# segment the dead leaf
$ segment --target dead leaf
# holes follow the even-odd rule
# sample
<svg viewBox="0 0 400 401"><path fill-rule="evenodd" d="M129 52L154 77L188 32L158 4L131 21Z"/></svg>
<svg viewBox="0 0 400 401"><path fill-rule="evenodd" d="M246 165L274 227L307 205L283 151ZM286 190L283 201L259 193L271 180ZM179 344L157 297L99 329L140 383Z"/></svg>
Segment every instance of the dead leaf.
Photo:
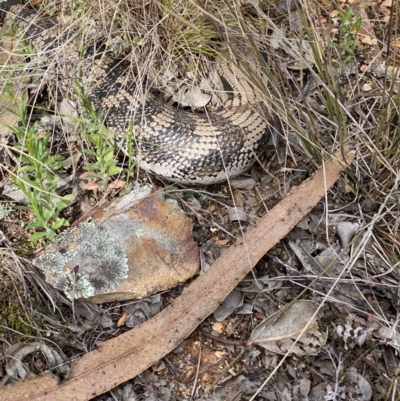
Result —
<svg viewBox="0 0 400 401"><path fill-rule="evenodd" d="M368 45L372 46L374 43L373 39L369 36L368 37L367 35L362 37L361 42L367 45Z"/></svg>
<svg viewBox="0 0 400 401"><path fill-rule="evenodd" d="M42 377L16 383L0 389L0 400L5 401L66 401L66 393L69 400L86 401L113 388L123 382L135 377L158 361L171 351L195 330L198 325L218 307L220 303L237 285L265 254L293 228L319 201L324 194L337 180L345 162L339 150L329 161L307 180L297 187L293 187L284 199L247 231L242 239L238 239L208 270L197 278L171 305L155 316L138 327L103 343L99 348L86 354L74 364L68 377L58 385L58 378L51 374L47 374ZM355 153L346 151L346 161L351 164Z"/></svg>
<svg viewBox="0 0 400 401"><path fill-rule="evenodd" d="M74 171L76 170L78 163L82 156L82 153L79 151L75 150L70 156L63 160L62 164L62 168L67 169L71 167L75 170Z"/></svg>
<svg viewBox="0 0 400 401"><path fill-rule="evenodd" d="M99 185L97 183L93 182L89 182L87 183L82 185L82 189L87 190L95 190L99 189Z"/></svg>
<svg viewBox="0 0 400 401"><path fill-rule="evenodd" d="M87 171L83 173L79 176L80 179L85 180L91 179L93 178L97 178L98 176L98 174L94 172L90 171Z"/></svg>
<svg viewBox="0 0 400 401"><path fill-rule="evenodd" d="M311 301L296 301L287 308L270 316L254 329L250 338L250 343L259 345L272 352L283 355L289 351L298 356L305 356L319 352L324 345L326 340L324 335L318 327L317 316L318 305Z"/></svg>
<svg viewBox="0 0 400 401"><path fill-rule="evenodd" d="M191 87L188 85L183 85L180 90L177 96L173 96L173 99L181 105L181 107L187 107L198 108L203 107L207 105L211 98L209 94L202 92L202 90L197 87Z"/></svg>
<svg viewBox="0 0 400 401"><path fill-rule="evenodd" d="M360 394L362 398L358 398L364 401L369 401L372 397L372 389L370 384L365 377L358 373L356 368L350 367L347 372L347 377L352 386L354 386L354 391L351 393Z"/></svg>
<svg viewBox="0 0 400 401"><path fill-rule="evenodd" d="M124 325L129 315L129 314L125 309L122 314L117 323L117 327L120 327Z"/></svg>
<svg viewBox="0 0 400 401"><path fill-rule="evenodd" d="M126 181L120 180L115 180L109 184L108 187L110 189L118 189L122 187L126 184Z"/></svg>
<svg viewBox="0 0 400 401"><path fill-rule="evenodd" d="M3 195L9 198L18 203L24 204L28 204L28 199L22 190L18 188L15 184L8 182L6 182L3 187ZM1 123L1 118L0 120L0 125Z"/></svg>
<svg viewBox="0 0 400 401"><path fill-rule="evenodd" d="M8 137L11 135L11 131L9 127L17 125L20 120L16 110L16 104L10 100L6 99L4 95L0 92L0 141L6 142ZM24 99L24 94L20 94L20 99L21 103Z"/></svg>
<svg viewBox="0 0 400 401"><path fill-rule="evenodd" d="M230 184L233 189L241 189L252 190L255 186L257 184L255 180L252 178L247 178L243 179L231 179Z"/></svg>
<svg viewBox="0 0 400 401"><path fill-rule="evenodd" d="M214 312L214 316L217 321L221 322L231 315L235 310L243 305L243 301L244 295L240 290L234 289L225 299L221 304Z"/></svg>
<svg viewBox="0 0 400 401"><path fill-rule="evenodd" d="M397 331L388 327L383 326L374 332L374 335L393 347L397 350L400 350L400 336L397 332Z"/></svg>
<svg viewBox="0 0 400 401"><path fill-rule="evenodd" d="M346 248L350 243L356 232L359 230L360 226L358 223L349 222L345 221L346 222L340 222L337 226L337 234L340 239L341 244L342 248Z"/></svg>
<svg viewBox="0 0 400 401"><path fill-rule="evenodd" d="M373 88L371 84L370 83L366 83L362 85L361 90L364 92L369 92L373 90Z"/></svg>
<svg viewBox="0 0 400 401"><path fill-rule="evenodd" d="M291 248L294 252L307 272L310 273L317 275L321 273L323 269L321 267L319 264L309 252L305 249L303 245L298 241L297 243L292 242L288 242Z"/></svg>
<svg viewBox="0 0 400 401"><path fill-rule="evenodd" d="M227 208L229 222L238 221L246 222L250 219L248 219L248 215L243 207L236 206L238 207L231 207Z"/></svg>
<svg viewBox="0 0 400 401"><path fill-rule="evenodd" d="M66 374L69 369L68 365L64 363L63 359L57 351L42 343L37 342L27 344L21 343L16 343L9 347L6 352L5 357L7 361L6 367L6 374L0 382L0 387L5 384L9 380L13 381L28 377L34 376L30 369L33 367L31 365L23 362L29 355L33 361L33 359L38 359L38 354L41 354L46 361L47 366L53 370L56 369L59 374Z"/></svg>
<svg viewBox="0 0 400 401"><path fill-rule="evenodd" d="M370 19L365 7L365 3L361 3L359 4L354 4L350 7L353 11L354 15L359 14L361 17L362 21L359 32L358 36L360 37L362 43L374 47L374 51L377 56L380 51L374 28L374 23Z"/></svg>

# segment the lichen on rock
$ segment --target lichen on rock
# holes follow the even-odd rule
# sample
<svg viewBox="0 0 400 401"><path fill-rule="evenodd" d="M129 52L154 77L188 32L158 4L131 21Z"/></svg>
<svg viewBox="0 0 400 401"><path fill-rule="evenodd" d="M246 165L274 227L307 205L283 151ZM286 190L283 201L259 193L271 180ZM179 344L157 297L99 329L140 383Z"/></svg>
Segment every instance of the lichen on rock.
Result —
<svg viewBox="0 0 400 401"><path fill-rule="evenodd" d="M118 232L112 232L106 225L96 225L91 217L77 226L71 228L57 237L54 243L44 249L52 252L42 252L34 261L34 265L38 267L45 275L46 280L56 288L63 291L69 299L78 298L89 298L99 291L115 289L118 285L118 281L126 278L128 271L127 256L121 243ZM57 249L54 249L55 244Z"/></svg>

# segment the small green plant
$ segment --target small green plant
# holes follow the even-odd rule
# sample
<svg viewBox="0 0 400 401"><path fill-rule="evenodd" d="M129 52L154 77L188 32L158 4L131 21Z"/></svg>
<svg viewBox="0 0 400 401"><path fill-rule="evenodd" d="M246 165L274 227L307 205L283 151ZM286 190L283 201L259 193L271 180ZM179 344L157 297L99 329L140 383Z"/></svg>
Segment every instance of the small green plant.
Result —
<svg viewBox="0 0 400 401"><path fill-rule="evenodd" d="M113 146L107 141L105 129L101 127L93 133L86 133L87 138L94 144L94 150L90 149L84 149L85 154L91 156L94 160L93 162L85 165L84 168L87 172L82 174L79 178L90 180L87 184L84 185L84 189L92 190L97 189L103 190L107 188L117 189L125 184L125 181L115 180L109 184L110 177L117 175L122 171L122 168L117 166L116 163L115 152Z"/></svg>
<svg viewBox="0 0 400 401"><path fill-rule="evenodd" d="M28 312L22 303L13 303L9 305L3 302L0 306L0 316L2 316L2 320L6 322L6 326L0 325L0 337L6 333L10 336L10 331L7 331L7 327L13 330L12 332L16 339L25 338L27 336L31 336L38 335L32 323L32 320ZM39 323L39 319L35 321Z"/></svg>
<svg viewBox="0 0 400 401"><path fill-rule="evenodd" d="M2 79L9 84L3 87L3 97L9 101L18 117L20 122L19 126L10 127L11 131L15 134L17 141L11 145L13 150L17 155L18 163L16 171L7 168L13 182L25 195L27 202L27 206L18 206L14 207L27 209L33 213L34 219L25 228L39 230L29 237L29 241L35 241L45 237L53 241L58 229L69 224L67 220L59 216L61 211L70 204L73 195L71 194L61 197L56 193L57 185L60 179L57 173L61 166L62 158L58 155L52 155L49 150L50 134L42 131L37 123L31 125L27 114L27 105L15 92L12 87L17 72L19 82L26 80L28 68L31 77L36 65L43 63L43 57L35 57L32 62L23 62L3 63L1 70ZM19 38L19 45L23 47L18 50L13 50L15 56L21 57L35 53L35 49L23 40L23 34L17 29L12 27L6 35ZM1 214L8 212L3 208Z"/></svg>
<svg viewBox="0 0 400 401"><path fill-rule="evenodd" d="M37 123L29 124L25 104L20 104L19 111L21 126L15 126L10 128L18 140L13 145L13 149L18 155L19 163L17 172L11 174L13 183L21 190L27 199L28 205L23 207L30 210L34 215L34 220L25 227L28 229L38 228L44 231L38 231L29 237L30 241L38 240L45 237L50 240L54 240L56 232L61 227L70 225L67 220L59 216L61 211L69 205L74 195L70 194L61 197L56 193L58 181L61 179L57 173L62 164L62 157L58 155L52 155L49 150L50 134L42 131L40 127Z"/></svg>
<svg viewBox="0 0 400 401"><path fill-rule="evenodd" d="M357 35L360 29L362 21L360 14L353 15L352 9L348 8L340 11L339 15L340 23L339 28L338 37L336 42L332 42L332 46L336 48L340 57L338 61L340 68L341 73L343 68L354 61L354 51L358 43L358 39Z"/></svg>
<svg viewBox="0 0 400 401"><path fill-rule="evenodd" d="M91 157L92 161L83 167L86 172L81 175L80 178L89 181L82 187L87 190L97 190L116 189L126 184L123 180L115 180L110 183L110 177L114 176L121 173L122 168L117 166L116 161L115 149L108 137L108 133L103 123L103 118L102 114L95 111L89 99L85 95L82 87L77 82L75 88L75 92L81 105L81 109L85 111L87 118L83 117L79 119L79 131L83 137L88 139L93 145L93 149L84 149L84 153Z"/></svg>
<svg viewBox="0 0 400 401"><path fill-rule="evenodd" d="M0 220L5 220L9 215L12 211L13 210L8 204L4 203L0 203Z"/></svg>

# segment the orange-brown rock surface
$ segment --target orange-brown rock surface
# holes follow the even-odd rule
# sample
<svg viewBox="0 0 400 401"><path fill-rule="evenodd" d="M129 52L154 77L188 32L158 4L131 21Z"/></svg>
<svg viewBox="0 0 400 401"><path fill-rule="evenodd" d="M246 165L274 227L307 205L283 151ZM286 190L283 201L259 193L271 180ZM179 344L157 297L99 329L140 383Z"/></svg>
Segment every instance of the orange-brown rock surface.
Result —
<svg viewBox="0 0 400 401"><path fill-rule="evenodd" d="M70 299L74 298L85 299L99 303L143 298L156 292L168 289L186 281L198 271L199 261L198 248L192 236L192 224L190 219L180 210L164 200L162 192L156 192L146 187L142 187L125 196L95 208L58 237L38 254L33 263L45 274L46 280L56 288L62 290Z"/></svg>

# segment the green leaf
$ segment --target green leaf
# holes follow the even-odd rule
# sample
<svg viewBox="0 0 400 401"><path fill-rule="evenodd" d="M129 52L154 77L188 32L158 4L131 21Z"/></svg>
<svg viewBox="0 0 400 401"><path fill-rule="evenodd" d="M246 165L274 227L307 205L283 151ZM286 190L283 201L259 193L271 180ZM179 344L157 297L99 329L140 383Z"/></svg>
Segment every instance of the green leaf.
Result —
<svg viewBox="0 0 400 401"><path fill-rule="evenodd" d="M103 156L105 162L113 160L114 156L114 154L113 149L109 149L111 150L108 150L106 154Z"/></svg>
<svg viewBox="0 0 400 401"><path fill-rule="evenodd" d="M33 234L27 239L30 241L36 241L48 236L46 232L37 232Z"/></svg>
<svg viewBox="0 0 400 401"><path fill-rule="evenodd" d="M46 195L46 198L42 197L38 198L37 200L37 204L41 207L45 209L52 210L53 208L53 206L50 200Z"/></svg>
<svg viewBox="0 0 400 401"><path fill-rule="evenodd" d="M18 174L23 173L28 173L34 171L34 169L31 165L27 165L25 166L21 166L18 170Z"/></svg>
<svg viewBox="0 0 400 401"><path fill-rule="evenodd" d="M104 164L104 167L108 167L116 164L116 161L113 159L109 159L111 160L107 160Z"/></svg>
<svg viewBox="0 0 400 401"><path fill-rule="evenodd" d="M89 164L85 166L84 165L84 170L92 171L97 170L99 170L99 166L98 163L91 163L93 164Z"/></svg>
<svg viewBox="0 0 400 401"><path fill-rule="evenodd" d="M57 202L55 206L57 211L60 211L69 206L69 205L71 201L67 199L61 199L61 200Z"/></svg>
<svg viewBox="0 0 400 401"><path fill-rule="evenodd" d="M24 184L29 186L33 189L41 190L39 189L41 189L37 182L36 182L24 177L24 178L20 180L23 181Z"/></svg>
<svg viewBox="0 0 400 401"><path fill-rule="evenodd" d="M40 221L36 220L34 221L33 221L28 224L27 224L25 228L27 229L31 229L39 227L43 226L42 225L42 223Z"/></svg>
<svg viewBox="0 0 400 401"><path fill-rule="evenodd" d="M66 220L63 218L58 218L57 220L52 223L51 228L52 230L56 230L60 228L65 225Z"/></svg>
<svg viewBox="0 0 400 401"><path fill-rule="evenodd" d="M52 210L47 209L43 209L42 214L42 218L47 222L55 217L55 212Z"/></svg>
<svg viewBox="0 0 400 401"><path fill-rule="evenodd" d="M51 169L56 170L58 169L57 166L61 166L62 162L63 161L59 159L61 158L57 156L50 156L47 160L46 165L50 167ZM43 158L42 159L44 162Z"/></svg>
<svg viewBox="0 0 400 401"><path fill-rule="evenodd" d="M85 149L83 150L85 154L86 154L97 157L97 153L90 149Z"/></svg>
<svg viewBox="0 0 400 401"><path fill-rule="evenodd" d="M146 39L142 38L136 38L138 39L134 39L133 42L135 45L140 46L144 46L146 43Z"/></svg>
<svg viewBox="0 0 400 401"><path fill-rule="evenodd" d="M71 202L73 200L74 196L75 195L71 193L66 195L65 194L62 198L62 200L63 200L67 202Z"/></svg>
<svg viewBox="0 0 400 401"><path fill-rule="evenodd" d="M117 174L121 172L122 170L122 168L117 166L111 166L108 170L109 177L110 176L112 176Z"/></svg>

